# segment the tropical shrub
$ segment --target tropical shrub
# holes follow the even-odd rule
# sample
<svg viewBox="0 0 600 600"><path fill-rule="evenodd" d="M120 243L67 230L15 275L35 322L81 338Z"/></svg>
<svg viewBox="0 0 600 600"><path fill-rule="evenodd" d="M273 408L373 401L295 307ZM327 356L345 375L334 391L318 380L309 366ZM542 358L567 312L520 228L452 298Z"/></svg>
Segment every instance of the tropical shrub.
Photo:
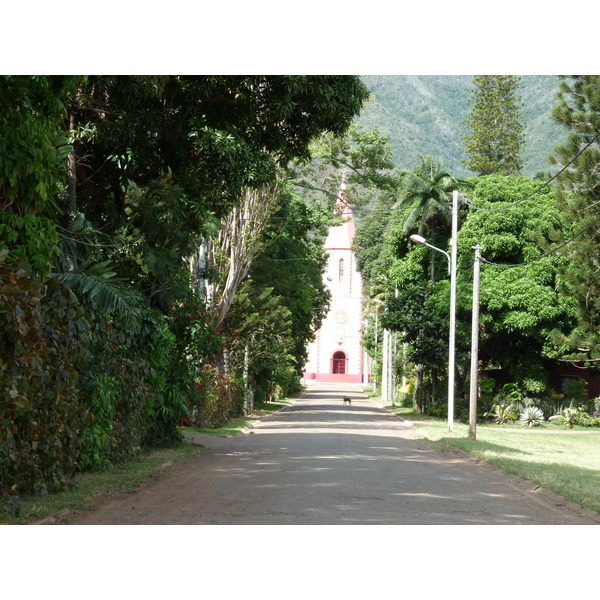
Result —
<svg viewBox="0 0 600 600"><path fill-rule="evenodd" d="M430 407L426 407L425 413L436 417L443 418L447 417L448 409L446 403L440 403Z"/></svg>
<svg viewBox="0 0 600 600"><path fill-rule="evenodd" d="M224 373L216 367L206 363L202 368L198 381L194 389L194 394L192 398L192 409L189 421L191 425L201 427L211 427L216 428L224 425L229 419L242 413L243 409L243 391L241 387L236 381L233 375Z"/></svg>
<svg viewBox="0 0 600 600"><path fill-rule="evenodd" d="M508 383L502 386L502 387L494 398L495 401L499 403L510 403L514 404L523 402L524 397L523 393L517 384L513 383Z"/></svg>
<svg viewBox="0 0 600 600"><path fill-rule="evenodd" d="M572 406L565 408L558 414L552 416L549 420L550 421L556 424L571 427L575 426L592 427L596 427L600 426L600 418L591 416L585 409L584 407L576 407Z"/></svg>
<svg viewBox="0 0 600 600"><path fill-rule="evenodd" d="M522 411L519 418L519 422L525 425L530 427L539 426L543 422L544 418L543 413L541 409L533 405L527 405Z"/></svg>
<svg viewBox="0 0 600 600"><path fill-rule="evenodd" d="M85 362L85 348L89 344L91 327L90 318L83 310L72 293L55 279L49 279L45 284L31 273L28 263L8 264L5 260L8 253L0 251L0 491L9 489L14 493L25 492L42 494L62 488L67 484L72 473L78 468L81 451L80 429L90 416L79 395L79 373Z"/></svg>
<svg viewBox="0 0 600 600"><path fill-rule="evenodd" d="M517 413L513 404L495 404L491 411L484 413L483 417L488 417L493 419L495 423L499 424L503 424L516 421L519 417Z"/></svg>
<svg viewBox="0 0 600 600"><path fill-rule="evenodd" d="M33 274L27 262L10 263L4 250L0 255L0 491L43 494L66 487L75 471L94 469L137 456L143 447L173 444L181 440L179 422L184 411L182 383L173 378L171 370L175 337L169 332L165 318L148 309L137 330L128 332L104 318L94 317L91 309L86 310L73 293L56 277L50 277L44 282Z"/></svg>
<svg viewBox="0 0 600 600"><path fill-rule="evenodd" d="M32 213L21 215L5 211L0 211L0 249L9 249L11 260L23 259L28 262L33 272L43 278L47 276L52 270L55 258L58 254L58 235L55 224L51 220Z"/></svg>
<svg viewBox="0 0 600 600"><path fill-rule="evenodd" d="M496 381L490 377L480 377L478 382L479 394L479 401L482 406L487 406L489 407L493 399L493 393L496 385Z"/></svg>

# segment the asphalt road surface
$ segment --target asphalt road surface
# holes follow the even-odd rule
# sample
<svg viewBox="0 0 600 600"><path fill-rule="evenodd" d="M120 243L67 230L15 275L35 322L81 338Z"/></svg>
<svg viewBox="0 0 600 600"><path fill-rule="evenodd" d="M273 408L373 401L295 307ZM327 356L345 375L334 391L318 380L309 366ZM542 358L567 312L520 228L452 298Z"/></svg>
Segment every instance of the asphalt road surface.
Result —
<svg viewBox="0 0 600 600"><path fill-rule="evenodd" d="M294 404L256 424L249 432L232 438L196 437L195 442L210 448L196 458L166 467L161 477L133 493L107 499L97 510L72 516L70 524L221 524L286 525L305 524L422 525L599 524L599 516L527 481L459 452L438 453L420 439L417 429L381 408L360 392L360 386L336 384L313 384ZM342 395L352 396L352 405L342 405Z"/></svg>

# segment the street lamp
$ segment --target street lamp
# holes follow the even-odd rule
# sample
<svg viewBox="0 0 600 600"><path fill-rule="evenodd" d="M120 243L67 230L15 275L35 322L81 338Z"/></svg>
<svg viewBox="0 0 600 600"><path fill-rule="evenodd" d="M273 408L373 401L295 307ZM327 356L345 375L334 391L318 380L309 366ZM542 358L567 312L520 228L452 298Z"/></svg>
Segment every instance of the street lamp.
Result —
<svg viewBox="0 0 600 600"><path fill-rule="evenodd" d="M455 191L453 199L453 218L452 257L446 252L426 242L425 238L416 234L410 236L411 241L424 245L445 255L448 260L449 272L451 279L450 316L449 341L448 393L448 430L450 433L453 429L454 415L454 399L455 353L455 324L456 302L456 221L455 216L457 212L457 194Z"/></svg>
<svg viewBox="0 0 600 600"><path fill-rule="evenodd" d="M424 245L445 255L448 260L448 271L451 275L452 261L450 255L446 252L426 242L425 238L416 234L410 235L410 240L417 243Z"/></svg>

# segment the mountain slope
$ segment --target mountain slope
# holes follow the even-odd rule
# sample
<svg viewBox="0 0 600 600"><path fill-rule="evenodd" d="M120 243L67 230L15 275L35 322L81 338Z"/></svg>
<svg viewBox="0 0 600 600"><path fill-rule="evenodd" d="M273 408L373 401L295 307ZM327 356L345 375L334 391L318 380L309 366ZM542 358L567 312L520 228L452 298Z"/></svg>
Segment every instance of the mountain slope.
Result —
<svg viewBox="0 0 600 600"><path fill-rule="evenodd" d="M453 175L464 176L471 174L462 163L465 156L460 135L466 132L463 122L470 112L469 102L472 88L472 76L380 76L370 75L361 77L373 95L373 101L367 105L357 120L359 124L368 127L378 126L381 131L388 134L396 163L402 168L411 168L417 164L420 156L431 155L442 160L443 164ZM539 172L549 170L548 156L553 152L554 147L565 139L565 133L550 117L559 83L558 76L523 76L520 91L524 105L521 116L526 126L526 141L523 151L524 175L533 176Z"/></svg>

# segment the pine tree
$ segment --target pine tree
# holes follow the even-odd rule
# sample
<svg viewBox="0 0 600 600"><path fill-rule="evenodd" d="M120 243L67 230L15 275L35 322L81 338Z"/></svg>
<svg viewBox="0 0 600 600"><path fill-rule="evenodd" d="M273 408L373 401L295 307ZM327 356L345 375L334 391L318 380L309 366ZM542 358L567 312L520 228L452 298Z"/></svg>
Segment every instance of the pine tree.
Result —
<svg viewBox="0 0 600 600"><path fill-rule="evenodd" d="M516 93L521 81L520 77L508 75L483 75L473 77L475 88L469 102L472 106L471 113L464 123L471 133L461 136L469 159L462 161L470 170L481 175L493 174L518 175L522 167L521 151L524 143L524 131L525 127L521 121L521 97Z"/></svg>
<svg viewBox="0 0 600 600"><path fill-rule="evenodd" d="M569 168L560 173L557 186L558 202L568 223L572 224L574 237L565 250L569 257L569 267L565 275L569 296L577 298L580 314L579 326L570 340L577 350L573 356L592 359L600 358L600 230L599 225L600 215L600 75L583 75L564 77L558 96L559 103L554 109L552 118L570 130L567 143L556 148L555 162L565 165L571 163Z"/></svg>

